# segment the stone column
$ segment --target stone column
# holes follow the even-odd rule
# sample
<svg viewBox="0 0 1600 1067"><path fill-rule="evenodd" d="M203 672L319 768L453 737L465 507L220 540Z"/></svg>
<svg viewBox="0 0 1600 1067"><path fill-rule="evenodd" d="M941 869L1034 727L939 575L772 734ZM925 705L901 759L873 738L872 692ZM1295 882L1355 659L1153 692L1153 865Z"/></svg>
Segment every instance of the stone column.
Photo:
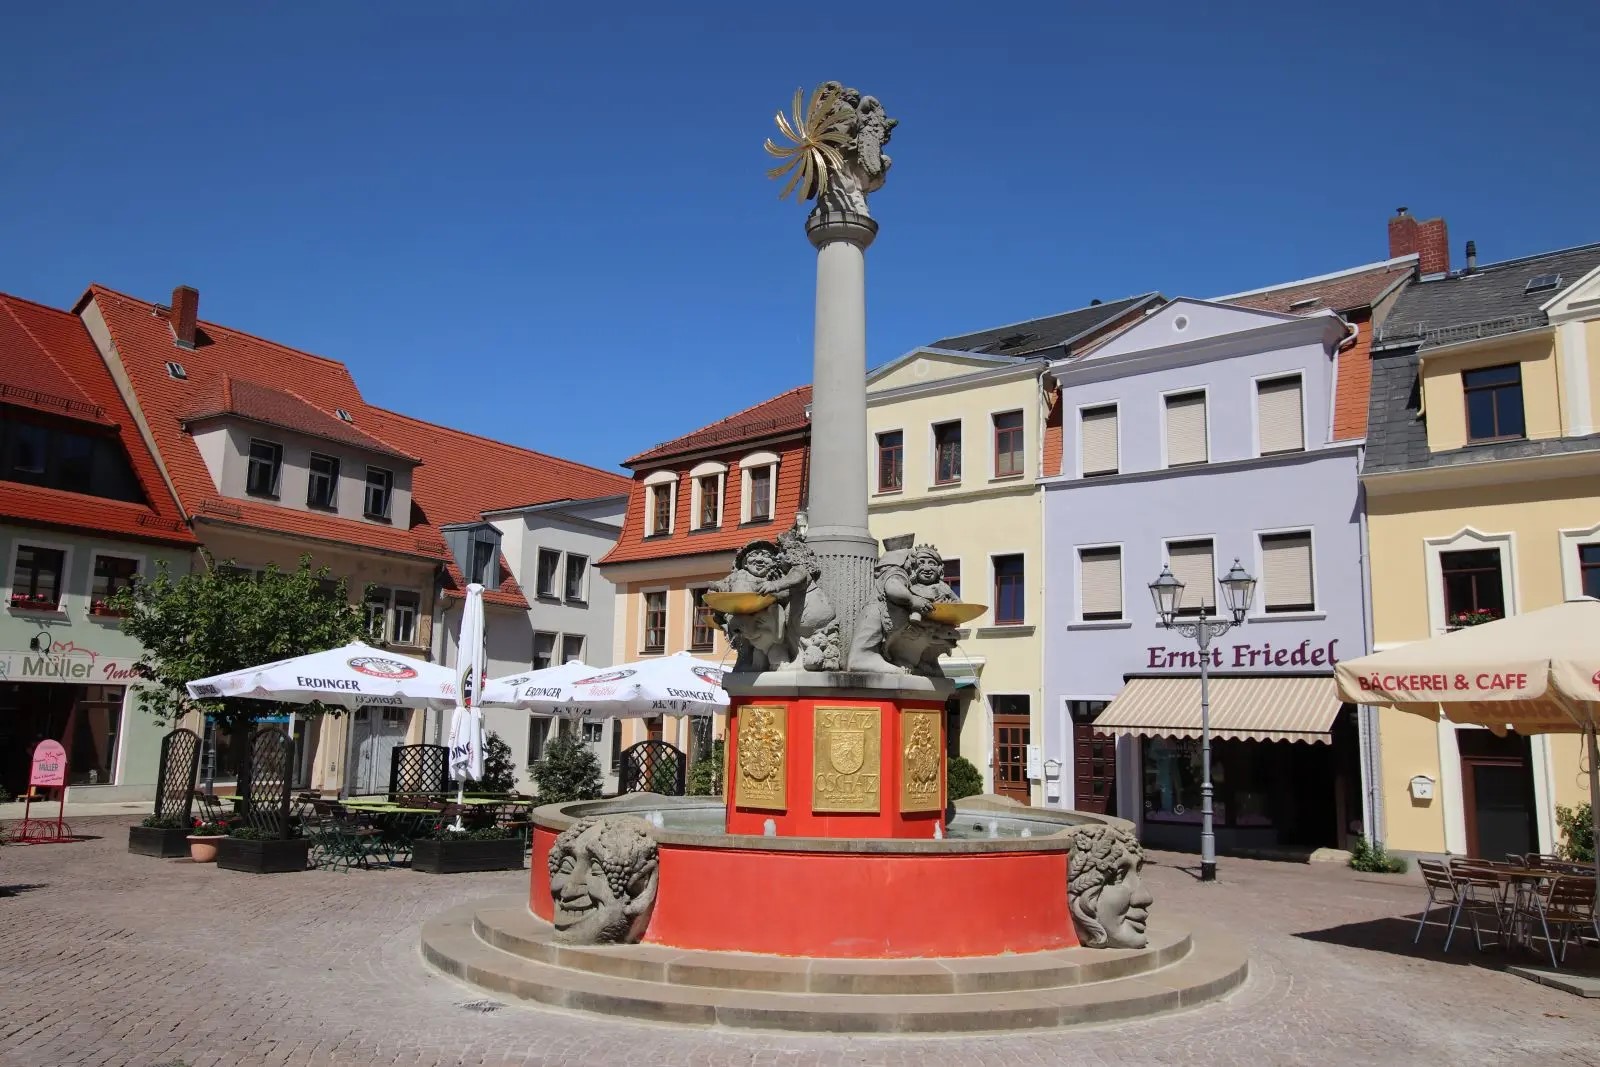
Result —
<svg viewBox="0 0 1600 1067"><path fill-rule="evenodd" d="M823 572L819 582L840 619L842 648L847 655L856 620L870 592L877 545L867 526L868 476L866 404L865 252L879 229L871 217L853 212L817 208L806 222L807 237L818 251L807 541L819 557Z"/></svg>

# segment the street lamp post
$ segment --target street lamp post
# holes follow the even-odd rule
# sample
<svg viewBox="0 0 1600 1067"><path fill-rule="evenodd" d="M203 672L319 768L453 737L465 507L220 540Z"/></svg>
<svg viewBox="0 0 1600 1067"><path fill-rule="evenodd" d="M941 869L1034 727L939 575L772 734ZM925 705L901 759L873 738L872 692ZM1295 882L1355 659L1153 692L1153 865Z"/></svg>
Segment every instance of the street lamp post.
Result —
<svg viewBox="0 0 1600 1067"><path fill-rule="evenodd" d="M1220 581L1230 618L1217 618L1209 615L1203 598L1199 608L1199 613L1194 622L1178 622L1185 584L1177 579L1166 564L1156 580L1149 585L1161 625L1196 640L1200 651L1202 750L1201 823L1201 881L1214 881L1216 876L1215 839L1213 825L1213 787L1211 773L1211 741L1209 717L1209 646L1212 639L1243 623L1251 602L1256 581L1236 559L1231 569Z"/></svg>

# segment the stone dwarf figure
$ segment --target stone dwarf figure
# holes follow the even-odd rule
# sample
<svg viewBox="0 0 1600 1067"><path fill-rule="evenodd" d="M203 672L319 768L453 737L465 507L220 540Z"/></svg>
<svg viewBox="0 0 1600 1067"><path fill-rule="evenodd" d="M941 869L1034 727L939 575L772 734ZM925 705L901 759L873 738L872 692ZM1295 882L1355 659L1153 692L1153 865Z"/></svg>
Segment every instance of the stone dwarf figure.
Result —
<svg viewBox="0 0 1600 1067"><path fill-rule="evenodd" d="M652 913L658 882L658 850L648 822L634 815L616 815L577 820L559 835L553 843L548 859L556 941L579 944L636 943L642 938Z"/></svg>
<svg viewBox="0 0 1600 1067"><path fill-rule="evenodd" d="M1083 946L1142 949L1148 945L1146 925L1153 898L1142 882L1143 850L1135 836L1127 830L1111 824L1089 824L1077 830L1070 852L1068 903Z"/></svg>
<svg viewBox="0 0 1600 1067"><path fill-rule="evenodd" d="M714 591L755 593L774 596L777 602L755 613L744 615L719 615L738 653L735 672L830 670L838 667L838 627L835 611L818 585L822 567L796 528L781 534L776 544L762 539L744 545L736 555L734 572L710 586Z"/></svg>
<svg viewBox="0 0 1600 1067"><path fill-rule="evenodd" d="M894 548L881 555L875 570L874 594L863 609L854 634L848 664L852 671L917 674L936 677L942 674L937 659L955 648L958 635L955 627L927 620L926 614L935 603L958 601L958 597L943 579L944 568L942 556L934 546L925 544L909 548Z"/></svg>

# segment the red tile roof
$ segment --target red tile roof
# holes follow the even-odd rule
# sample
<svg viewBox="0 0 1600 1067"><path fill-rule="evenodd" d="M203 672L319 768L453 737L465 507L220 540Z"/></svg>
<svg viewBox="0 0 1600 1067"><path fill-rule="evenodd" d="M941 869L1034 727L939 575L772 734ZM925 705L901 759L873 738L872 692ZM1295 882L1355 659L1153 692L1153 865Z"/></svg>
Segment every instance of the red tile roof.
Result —
<svg viewBox="0 0 1600 1067"><path fill-rule="evenodd" d="M1414 272L1415 264L1413 257L1409 262L1388 262L1319 279L1312 279L1221 298L1221 302L1254 309L1284 313L1313 313L1324 310L1342 312L1368 308L1396 285Z"/></svg>
<svg viewBox="0 0 1600 1067"><path fill-rule="evenodd" d="M419 463L418 457L402 452L332 413L324 411L295 392L224 374L218 378L216 387L196 398L195 405L181 417L186 424L208 417L225 414L395 457L409 463Z"/></svg>
<svg viewBox="0 0 1600 1067"><path fill-rule="evenodd" d="M808 428L807 408L811 402L812 388L805 384L678 438L658 445L624 461L623 465L632 468L669 457L726 446L762 437L770 437Z"/></svg>
<svg viewBox="0 0 1600 1067"><path fill-rule="evenodd" d="M0 517L21 522L187 547L197 543L160 473L116 385L83 323L73 314L0 293L0 403L27 407L83 423L86 432L116 434L147 501L146 505L15 483L0 483Z"/></svg>

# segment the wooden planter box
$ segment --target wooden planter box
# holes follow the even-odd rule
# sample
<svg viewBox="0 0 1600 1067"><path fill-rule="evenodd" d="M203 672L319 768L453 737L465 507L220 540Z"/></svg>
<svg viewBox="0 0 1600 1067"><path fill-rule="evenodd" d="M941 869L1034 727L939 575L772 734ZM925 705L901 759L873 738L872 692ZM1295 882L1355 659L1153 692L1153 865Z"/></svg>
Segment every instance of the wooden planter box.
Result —
<svg viewBox="0 0 1600 1067"><path fill-rule="evenodd" d="M310 841L304 838L260 840L228 837L219 841L217 864L219 868L254 873L285 873L307 870Z"/></svg>
<svg viewBox="0 0 1600 1067"><path fill-rule="evenodd" d="M161 858L174 858L187 857L189 853L188 836L190 827L162 828L134 826L129 829L128 849L130 853Z"/></svg>
<svg viewBox="0 0 1600 1067"><path fill-rule="evenodd" d="M412 855L412 869L426 873L441 874L502 870L519 870L523 868L523 843L518 837L499 840L472 840L424 839L415 842Z"/></svg>

